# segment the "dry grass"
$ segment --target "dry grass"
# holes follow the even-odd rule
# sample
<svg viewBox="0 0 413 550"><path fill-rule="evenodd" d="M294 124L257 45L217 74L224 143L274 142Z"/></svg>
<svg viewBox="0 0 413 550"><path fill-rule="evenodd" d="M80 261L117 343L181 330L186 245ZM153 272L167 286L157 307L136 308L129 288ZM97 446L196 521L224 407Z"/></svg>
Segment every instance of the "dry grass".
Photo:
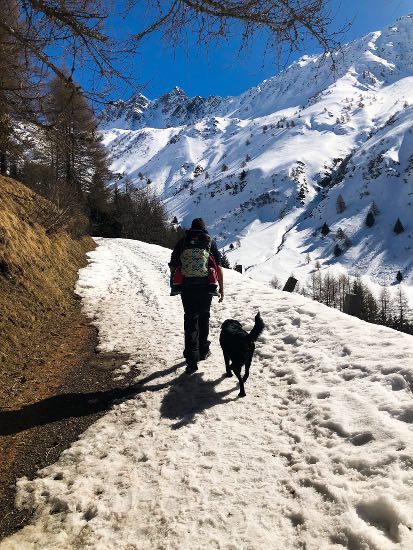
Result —
<svg viewBox="0 0 413 550"><path fill-rule="evenodd" d="M0 177L0 367L0 383L8 376L14 376L27 360L35 359L37 341L45 337L59 317L64 317L73 303L73 291L78 269L86 263L85 253L94 247L93 241L88 237L76 240L65 232L49 235L41 221L41 214L48 206L48 202L18 182L9 178Z"/></svg>

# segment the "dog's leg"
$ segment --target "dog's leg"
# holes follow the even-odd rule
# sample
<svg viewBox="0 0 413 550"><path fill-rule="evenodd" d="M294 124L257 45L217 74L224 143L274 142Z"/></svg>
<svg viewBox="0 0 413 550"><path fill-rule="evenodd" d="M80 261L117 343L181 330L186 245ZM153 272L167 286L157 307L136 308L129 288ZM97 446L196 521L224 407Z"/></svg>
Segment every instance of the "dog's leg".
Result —
<svg viewBox="0 0 413 550"><path fill-rule="evenodd" d="M243 379L244 384L247 380L249 376L249 370L251 365L254 352L254 349L248 353L245 364L245 372L243 378Z"/></svg>
<svg viewBox="0 0 413 550"><path fill-rule="evenodd" d="M226 370L226 376L228 377L232 377L232 373L231 369L229 356L224 353L226 352L223 352L225 364Z"/></svg>
<svg viewBox="0 0 413 550"><path fill-rule="evenodd" d="M243 380L241 376L241 368L238 366L236 366L232 365L232 369L234 372L239 382L240 387L240 391L238 395L238 397L242 397L246 396L245 390L244 388L244 384Z"/></svg>

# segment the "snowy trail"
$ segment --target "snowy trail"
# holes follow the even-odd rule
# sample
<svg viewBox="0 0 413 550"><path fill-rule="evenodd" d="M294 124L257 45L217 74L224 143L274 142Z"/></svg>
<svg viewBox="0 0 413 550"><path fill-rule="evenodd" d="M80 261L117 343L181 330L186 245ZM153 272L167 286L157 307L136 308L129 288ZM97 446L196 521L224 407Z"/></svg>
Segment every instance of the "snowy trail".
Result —
<svg viewBox="0 0 413 550"><path fill-rule="evenodd" d="M232 549L297 548L413 549L413 366L413 338L362 322L302 297L283 293L227 270L225 303L214 302L211 320L212 355L191 378L182 373L183 314L180 298L169 298L167 261L171 252L153 245L125 240L100 239L89 266L81 272L78 289L84 299L84 308L99 329L100 349L131 354L122 370L140 366L139 386L134 397L115 406L62 455L57 463L41 471L35 481L19 480L18 505L36 508L34 523L1 543L1 550L33 548L50 549L191 549L209 548ZM238 388L234 380L223 378L224 366L218 342L220 324L227 317L237 318L250 330L257 309L268 326L258 344L244 399L237 399Z"/></svg>

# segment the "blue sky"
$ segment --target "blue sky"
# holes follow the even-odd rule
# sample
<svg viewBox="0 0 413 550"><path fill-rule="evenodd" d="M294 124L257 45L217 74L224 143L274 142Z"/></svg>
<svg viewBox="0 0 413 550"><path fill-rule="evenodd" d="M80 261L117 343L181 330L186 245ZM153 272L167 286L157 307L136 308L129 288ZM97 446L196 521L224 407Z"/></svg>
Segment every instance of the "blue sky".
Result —
<svg viewBox="0 0 413 550"><path fill-rule="evenodd" d="M253 46L246 52L239 56L238 51L240 37L234 37L227 43L222 43L209 47L208 51L195 44L195 40L190 35L185 46L173 50L163 43L161 34L154 34L142 44L139 56L129 60L132 71L143 94L152 99L159 96L177 86L181 87L189 96L200 95L237 95L265 79L275 75L280 69L275 53L267 51L265 55L264 41L256 40ZM343 43L386 26L402 15L413 12L413 0L331 0L332 10L335 15L333 29L341 28L346 21L353 21L352 25L341 39ZM311 54L317 51L314 45L307 44L304 51L293 55L288 61L292 61L303 54ZM124 25L132 30L138 30L131 17ZM114 95L126 96L131 92L118 90ZM119 24L113 19L114 25Z"/></svg>

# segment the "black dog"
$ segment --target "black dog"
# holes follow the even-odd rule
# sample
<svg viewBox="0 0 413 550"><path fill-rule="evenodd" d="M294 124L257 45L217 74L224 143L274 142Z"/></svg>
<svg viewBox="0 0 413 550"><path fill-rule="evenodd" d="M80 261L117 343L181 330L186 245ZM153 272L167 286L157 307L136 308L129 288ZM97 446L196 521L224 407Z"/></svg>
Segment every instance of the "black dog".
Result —
<svg viewBox="0 0 413 550"><path fill-rule="evenodd" d="M240 387L239 397L245 397L244 384L248 378L249 374L249 370L252 360L255 348L255 342L265 327L259 311L255 317L255 325L249 334L242 328L241 323L232 319L225 320L221 327L220 344L223 352L225 363L227 376L231 378L233 370L239 381ZM241 379L241 368L245 364L245 374Z"/></svg>

